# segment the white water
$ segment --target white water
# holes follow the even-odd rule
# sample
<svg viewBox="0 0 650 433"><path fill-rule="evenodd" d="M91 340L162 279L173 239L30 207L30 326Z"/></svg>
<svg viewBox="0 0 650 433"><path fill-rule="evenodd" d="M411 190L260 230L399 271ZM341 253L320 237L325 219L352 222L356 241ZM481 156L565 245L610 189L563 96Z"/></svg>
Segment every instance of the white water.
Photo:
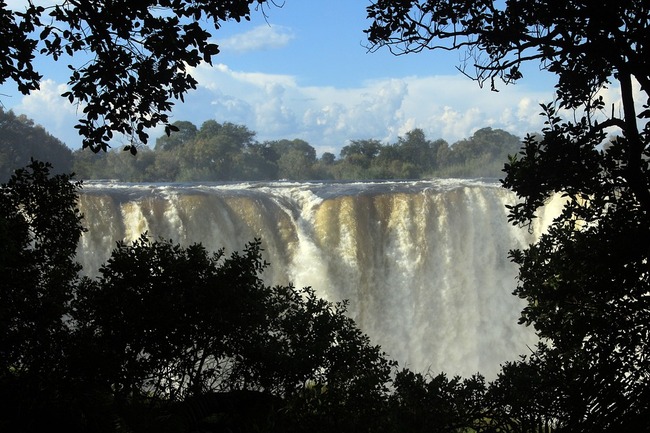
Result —
<svg viewBox="0 0 650 433"><path fill-rule="evenodd" d="M270 285L292 282L297 286L313 286L321 296L333 301L349 299L349 313L363 330L394 359L415 371L467 375L480 372L489 378L495 377L500 364L528 351L536 341L532 330L516 324L523 302L511 295L516 285L516 269L507 259L507 250L532 243L557 210L552 204L547 207L534 234L507 224L505 205L514 203L514 195L496 185L474 181L441 180L425 182L228 184L224 185L143 185L109 183L86 183L79 202L89 229L79 246L79 259L87 272L94 273L109 255L117 240L133 240L146 230L154 237L162 237L186 244L200 242L213 251L224 246L228 252L238 250L255 237L261 238L267 260L272 264L263 277Z"/></svg>

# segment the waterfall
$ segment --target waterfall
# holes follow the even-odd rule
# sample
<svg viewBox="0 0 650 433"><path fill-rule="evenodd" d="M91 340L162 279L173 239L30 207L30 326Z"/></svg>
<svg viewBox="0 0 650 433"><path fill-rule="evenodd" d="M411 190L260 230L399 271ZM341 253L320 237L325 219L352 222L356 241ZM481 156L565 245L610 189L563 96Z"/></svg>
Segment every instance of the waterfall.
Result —
<svg viewBox="0 0 650 433"><path fill-rule="evenodd" d="M263 276L268 285L293 283L297 286L312 286L320 296L332 301L349 300L349 314L369 337L401 365L416 371L468 376L479 371L489 378L494 378L502 362L515 359L536 343L533 331L516 323L524 303L511 294L516 285L516 268L507 258L508 249L524 247L534 241L557 210L551 203L532 233L507 224L505 205L515 203L514 195L495 184L477 181L436 180L432 181L343 183L249 183L213 185L185 184L127 184L104 182L86 183L79 199L87 230L79 245L78 258L87 273L94 274L109 255L117 240L132 241L146 230L153 238L162 237L186 245L198 241L212 251L224 247L227 253L240 249L253 238L261 238L266 260L272 263Z"/></svg>

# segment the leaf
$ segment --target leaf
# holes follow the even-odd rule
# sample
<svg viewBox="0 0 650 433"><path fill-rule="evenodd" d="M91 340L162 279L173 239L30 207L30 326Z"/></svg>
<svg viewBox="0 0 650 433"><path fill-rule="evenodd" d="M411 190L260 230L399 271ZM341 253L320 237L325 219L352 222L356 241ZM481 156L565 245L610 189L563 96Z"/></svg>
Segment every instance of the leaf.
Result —
<svg viewBox="0 0 650 433"><path fill-rule="evenodd" d="M52 28L50 26L46 26L42 31L39 36L40 39L42 40L46 39L49 35L51 31Z"/></svg>
<svg viewBox="0 0 650 433"><path fill-rule="evenodd" d="M650 109L647 109L638 114L638 118L650 118Z"/></svg>
<svg viewBox="0 0 650 433"><path fill-rule="evenodd" d="M204 47L203 51L204 55L204 59L207 63L212 64L211 56L218 54L220 51L218 45L214 44L208 44Z"/></svg>

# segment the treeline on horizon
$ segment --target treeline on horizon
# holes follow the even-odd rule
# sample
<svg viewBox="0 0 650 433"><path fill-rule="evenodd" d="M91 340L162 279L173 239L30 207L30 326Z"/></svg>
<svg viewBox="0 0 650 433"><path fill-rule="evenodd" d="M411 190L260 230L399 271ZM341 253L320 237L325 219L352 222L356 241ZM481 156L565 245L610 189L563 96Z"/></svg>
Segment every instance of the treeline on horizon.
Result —
<svg viewBox="0 0 650 433"><path fill-rule="evenodd" d="M179 130L157 138L154 147L140 146L136 155L117 149L107 152L94 153L87 150L71 150L26 116L0 110L0 179L7 180L16 168L26 165L32 157L37 159L51 162L56 173L74 172L79 179L109 179L134 182L248 181L281 180L341 180L410 179L440 177L500 177L508 155L517 153L521 145L520 138L505 131L488 127L477 130L471 137L450 144L442 139L429 140L421 129L414 129L399 137L396 142L385 144L376 139L352 140L336 155L327 151L318 157L315 148L302 139L285 139L259 142L255 139L256 133L243 125L209 120L198 126L189 121L178 121L173 124Z"/></svg>

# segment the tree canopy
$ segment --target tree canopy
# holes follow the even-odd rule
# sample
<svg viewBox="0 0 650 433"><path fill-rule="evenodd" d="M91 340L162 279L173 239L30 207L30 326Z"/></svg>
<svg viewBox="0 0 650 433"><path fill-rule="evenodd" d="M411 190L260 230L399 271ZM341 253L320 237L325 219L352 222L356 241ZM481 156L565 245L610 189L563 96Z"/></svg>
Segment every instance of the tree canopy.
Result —
<svg viewBox="0 0 650 433"><path fill-rule="evenodd" d="M515 293L528 301L520 322L534 326L543 341L529 360L507 365L498 382L504 396L530 392L532 382L537 391L525 410L538 415L558 431L601 431L646 430L650 411L650 303L649 258L650 229L650 63L650 4L642 0L588 2L559 0L489 1L410 0L404 1L378 0L367 8L372 22L367 32L373 50L385 46L401 54L428 49L461 50L466 54L459 68L477 81L497 87L499 79L507 84L523 78L524 63L533 62L557 76L555 101L540 106L547 122L541 136L526 136L522 151L511 157L503 184L517 193L522 200L510 208L509 217L514 224L531 225L537 209L553 196L561 193L567 201L561 214L535 245L511 252L511 259L520 266L519 283ZM606 106L601 90L615 85L620 89L621 104Z"/></svg>
<svg viewBox="0 0 650 433"><path fill-rule="evenodd" d="M47 161L53 165L52 173L68 173L72 168L72 151L61 142L24 115L17 115L10 111L6 112L0 108L0 182L8 181L14 171L27 165L31 158L43 161Z"/></svg>
<svg viewBox="0 0 650 433"><path fill-rule="evenodd" d="M158 137L154 151L144 148L133 157L124 151L93 154L78 151L73 154L74 171L83 179L116 179L124 181L237 181L290 179L295 180L341 180L446 177L498 177L508 155L517 151L520 146L519 138L505 131L488 127L477 130L472 136L450 145L443 139L429 140L421 129L410 131L393 143L382 143L377 139L354 140L342 147L338 161L332 153L324 153L320 158L316 158L316 150L306 141L299 139L285 139L259 142L255 140L255 133L244 126L210 120L197 127L186 121L174 122L180 132Z"/></svg>
<svg viewBox="0 0 650 433"><path fill-rule="evenodd" d="M172 124L179 130L169 135L164 134L156 139L155 147L142 146L136 156L116 149L105 152L93 153L80 149L73 152L26 116L0 111L0 179L8 180L13 171L29 163L30 158L49 161L53 166L52 173L63 173L73 170L80 179L111 179L136 182L271 180L285 179L298 180L341 180L452 177L499 177L508 154L516 152L520 146L520 139L504 130L487 127L479 129L471 136L450 145L443 139L430 140L420 128L409 131L392 143L383 143L375 139L352 140L342 147L338 161L334 154L326 152L318 159L314 147L302 139L284 139L260 142L256 140L256 133L243 125L209 120L198 126L189 121L176 121Z"/></svg>
<svg viewBox="0 0 650 433"><path fill-rule="evenodd" d="M493 87L496 80L512 82L523 78L521 67L524 62L534 61L558 77L558 89L564 105L571 108L584 106L600 88L614 78L624 81L634 77L646 91L650 86L647 33L648 5L641 0L590 2L555 0L502 2L487 0L460 3L448 0L376 0L368 8L368 17L373 21L367 31L371 50L385 46L399 54L441 49L446 50L459 49L465 51L465 61L458 67L481 83L490 82Z"/></svg>
<svg viewBox="0 0 650 433"><path fill-rule="evenodd" d="M95 151L106 150L115 133L126 134L135 142L148 142L147 128L163 124L167 133L176 129L167 119L174 100L182 100L188 91L195 88L197 83L187 70L204 62L211 63L212 56L219 52L218 45L212 42L212 34L200 24L204 22L217 29L227 20L249 20L252 8L264 12L274 2L265 0L194 1L180 0L150 0L134 2L125 0L71 1L66 0L43 6L29 2L20 10L10 10L5 1L0 1L0 84L8 80L15 82L19 91L26 94L38 89L42 78L34 62L36 54L67 63L71 73L68 83L69 89L62 96L78 106L83 115L76 127L83 138L83 146ZM135 154L136 147L128 147Z"/></svg>

